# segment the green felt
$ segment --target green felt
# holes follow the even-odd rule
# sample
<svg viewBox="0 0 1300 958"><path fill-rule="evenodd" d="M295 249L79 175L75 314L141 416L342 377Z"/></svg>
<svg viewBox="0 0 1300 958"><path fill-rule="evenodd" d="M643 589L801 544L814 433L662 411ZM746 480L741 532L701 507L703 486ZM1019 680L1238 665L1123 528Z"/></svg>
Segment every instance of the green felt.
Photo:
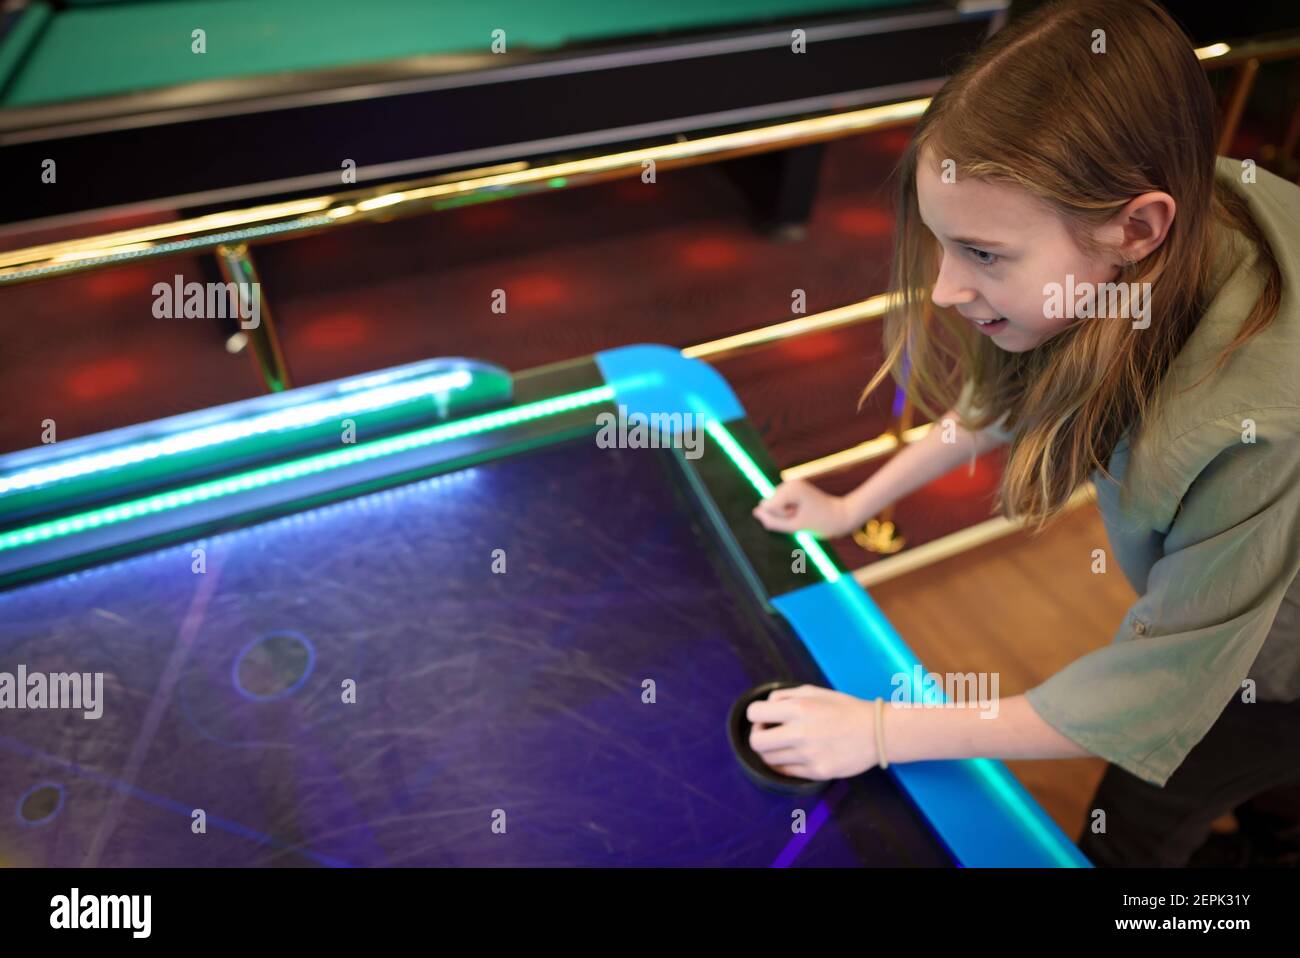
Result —
<svg viewBox="0 0 1300 958"><path fill-rule="evenodd" d="M27 8L0 45L0 105L6 102L6 89L18 77L23 64L40 40L53 14L52 8L47 3L37 2Z"/></svg>
<svg viewBox="0 0 1300 958"><path fill-rule="evenodd" d="M155 0L115 3L88 3L44 17L38 4L0 49L0 105L21 106L145 90L189 82L334 67L432 53L489 52L493 30L503 29L509 46L547 49L569 42L711 26L733 25L768 18L898 5L906 0L525 0L487 0L451 3L434 0ZM206 54L191 52L193 30L206 30Z"/></svg>

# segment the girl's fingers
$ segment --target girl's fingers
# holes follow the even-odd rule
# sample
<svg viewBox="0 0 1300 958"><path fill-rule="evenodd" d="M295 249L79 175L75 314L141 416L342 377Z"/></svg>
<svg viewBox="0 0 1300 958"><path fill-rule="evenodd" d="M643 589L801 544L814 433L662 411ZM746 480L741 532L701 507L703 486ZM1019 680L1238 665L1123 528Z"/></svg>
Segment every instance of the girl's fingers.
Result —
<svg viewBox="0 0 1300 958"><path fill-rule="evenodd" d="M803 485L798 482L784 482L777 486L767 501L778 506L796 503L803 493Z"/></svg>
<svg viewBox="0 0 1300 958"><path fill-rule="evenodd" d="M795 765L803 763L803 755L799 749L788 747L770 751L760 755L764 762L770 766L787 765Z"/></svg>
<svg viewBox="0 0 1300 958"><path fill-rule="evenodd" d="M764 527L770 531L789 533L800 531L803 525L796 517L772 516L756 511L755 516Z"/></svg>
<svg viewBox="0 0 1300 958"><path fill-rule="evenodd" d="M791 777L813 780L815 779L809 766L801 764L793 764L776 767L773 769L781 774Z"/></svg>
<svg viewBox="0 0 1300 958"><path fill-rule="evenodd" d="M781 532L797 532L802 528L804 521L797 506L790 505L783 508L772 508L769 502L764 502L755 507L753 514L767 530Z"/></svg>
<svg viewBox="0 0 1300 958"><path fill-rule="evenodd" d="M798 508L796 504L774 504L769 500L765 500L756 505L753 511L755 515L775 519L789 518L797 514Z"/></svg>
<svg viewBox="0 0 1300 958"><path fill-rule="evenodd" d="M750 747L756 752L761 754L778 749L796 747L801 743L797 732L791 730L786 726L776 726L769 728L761 728L755 725L751 730L749 741Z"/></svg>
<svg viewBox="0 0 1300 958"><path fill-rule="evenodd" d="M777 724L789 721L799 716L799 705L785 697L779 700L770 695L768 698L752 702L746 707L746 717L752 724Z"/></svg>
<svg viewBox="0 0 1300 958"><path fill-rule="evenodd" d="M789 516L794 514L798 511L801 501L805 498L803 484L796 482L788 482L777 486L771 495L760 503L760 508L767 514L771 516Z"/></svg>

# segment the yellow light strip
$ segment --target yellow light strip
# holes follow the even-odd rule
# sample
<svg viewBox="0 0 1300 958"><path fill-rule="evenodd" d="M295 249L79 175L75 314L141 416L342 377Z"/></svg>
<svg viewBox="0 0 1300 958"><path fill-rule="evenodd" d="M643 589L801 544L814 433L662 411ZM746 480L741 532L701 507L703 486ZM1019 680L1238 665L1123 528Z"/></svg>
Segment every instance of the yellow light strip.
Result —
<svg viewBox="0 0 1300 958"><path fill-rule="evenodd" d="M782 480L806 479L875 460L889 455L899 448L898 440L891 434L887 433L853 447L813 460L789 467L781 472ZM924 437L933 424L927 423L903 431L903 445L909 445Z"/></svg>
<svg viewBox="0 0 1300 958"><path fill-rule="evenodd" d="M522 163L502 164L452 175L445 174L375 190L371 188L227 212L91 237L0 252L0 283L26 282L146 258L203 252L224 244L282 239L356 222L429 212L453 204L561 189L641 174L647 159L665 169L779 150L912 123L921 116L930 101L926 98L794 121L600 156L534 167Z"/></svg>
<svg viewBox="0 0 1300 958"><path fill-rule="evenodd" d="M1269 38L1245 41L1235 45L1219 42L1196 48L1195 53L1207 70L1239 64L1249 60L1264 62L1289 59L1300 57L1300 33Z"/></svg>
<svg viewBox="0 0 1300 958"><path fill-rule="evenodd" d="M888 311L890 294L880 294L863 301L809 316L802 317L685 348L681 353L689 358L716 358L723 354L742 349L883 316Z"/></svg>
<svg viewBox="0 0 1300 958"><path fill-rule="evenodd" d="M190 219L167 222L73 240L39 245L0 253L0 268L40 261L55 262L147 248L152 245L186 239L198 234L221 233L254 224L318 215L331 206L330 196L266 205L240 210L208 214Z"/></svg>

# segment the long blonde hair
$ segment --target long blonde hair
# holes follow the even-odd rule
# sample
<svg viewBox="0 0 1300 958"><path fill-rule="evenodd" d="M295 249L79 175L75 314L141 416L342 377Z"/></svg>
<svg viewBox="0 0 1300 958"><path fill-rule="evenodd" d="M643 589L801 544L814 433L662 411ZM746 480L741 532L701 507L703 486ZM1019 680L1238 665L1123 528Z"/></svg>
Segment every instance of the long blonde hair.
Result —
<svg viewBox="0 0 1300 958"><path fill-rule="evenodd" d="M1211 89L1189 41L1169 15L1152 0L1075 0L1047 5L998 33L968 60L932 100L898 166L898 217L892 280L896 305L884 319L885 363L866 387L864 400L890 373L931 419L953 407L966 381L980 418L963 426L980 430L1006 416L1013 437L997 498L998 510L1040 531L1095 469L1103 471L1124 433L1152 412L1152 397L1206 308L1218 223L1254 242L1264 281L1261 296L1210 374L1216 373L1235 349L1274 321L1281 298L1281 277L1275 256L1243 201L1215 177L1215 108ZM1176 216L1162 245L1145 259L1122 269L1116 283L1150 283L1151 327L1135 331L1129 322L1078 321L1026 353L1003 352L956 313L928 302L939 264L939 247L920 220L916 190L916 164L927 145L937 157L954 160L961 176L1026 188L1061 215L1074 241L1086 252L1100 252L1091 234L1134 197L1150 191L1166 191L1176 202ZM1105 53L1093 52L1098 36L1104 37Z"/></svg>

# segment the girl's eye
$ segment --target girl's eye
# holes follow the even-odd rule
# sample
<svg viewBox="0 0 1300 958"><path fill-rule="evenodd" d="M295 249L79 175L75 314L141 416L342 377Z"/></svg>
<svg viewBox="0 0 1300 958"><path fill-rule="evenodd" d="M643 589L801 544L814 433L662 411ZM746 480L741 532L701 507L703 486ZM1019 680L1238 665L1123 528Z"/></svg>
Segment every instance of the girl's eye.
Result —
<svg viewBox="0 0 1300 958"><path fill-rule="evenodd" d="M992 266L998 261L999 257L995 254L973 247L967 246L965 248L980 265L987 266Z"/></svg>

